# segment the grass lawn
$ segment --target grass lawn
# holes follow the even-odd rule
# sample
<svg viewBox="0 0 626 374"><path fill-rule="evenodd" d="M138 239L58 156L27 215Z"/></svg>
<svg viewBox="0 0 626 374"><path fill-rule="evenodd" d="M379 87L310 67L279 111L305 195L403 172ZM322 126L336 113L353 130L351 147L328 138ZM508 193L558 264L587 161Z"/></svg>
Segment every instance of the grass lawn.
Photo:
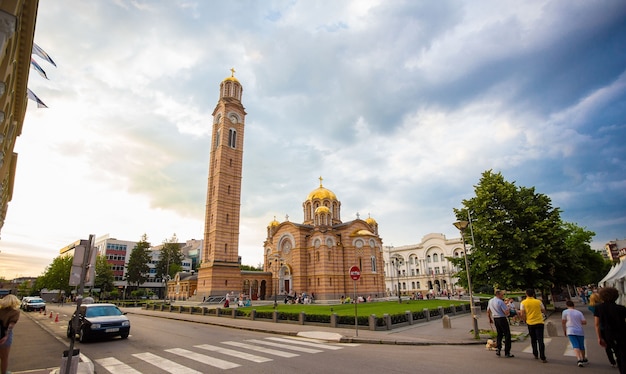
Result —
<svg viewBox="0 0 626 374"><path fill-rule="evenodd" d="M413 300L409 301L405 300L400 304L396 301L361 303L357 304L357 312L359 316L368 316L374 314L380 318L385 314L395 315L404 313L406 311L416 312L425 309L436 309L440 306L445 307L452 305L457 305L466 304L469 302L454 300ZM293 313L297 313L304 312L311 315L330 315L334 313L340 316L354 316L355 310L355 304L337 304L333 305L321 304L290 304L278 303L277 308L278 312ZM262 305L264 306L241 307L241 311L252 310L267 312L274 310L273 305Z"/></svg>

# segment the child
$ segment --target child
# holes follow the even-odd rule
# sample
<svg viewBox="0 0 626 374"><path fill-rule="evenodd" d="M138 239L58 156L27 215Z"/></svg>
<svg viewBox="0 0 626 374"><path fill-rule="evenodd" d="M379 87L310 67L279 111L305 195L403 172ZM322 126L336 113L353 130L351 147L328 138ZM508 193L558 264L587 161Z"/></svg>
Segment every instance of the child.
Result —
<svg viewBox="0 0 626 374"><path fill-rule="evenodd" d="M584 334L583 325L586 325L586 320L583 313L574 308L574 304L571 300L567 300L566 303L567 309L562 312L562 325L564 333L569 339L578 360L577 365L582 368L588 361L585 355Z"/></svg>

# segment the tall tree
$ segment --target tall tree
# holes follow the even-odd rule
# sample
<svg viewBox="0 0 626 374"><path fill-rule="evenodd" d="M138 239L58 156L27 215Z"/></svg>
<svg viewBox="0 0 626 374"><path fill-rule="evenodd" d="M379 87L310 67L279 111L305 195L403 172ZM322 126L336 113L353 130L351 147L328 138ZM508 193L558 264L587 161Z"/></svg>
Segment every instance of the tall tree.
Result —
<svg viewBox="0 0 626 374"><path fill-rule="evenodd" d="M130 255L126 273L126 280L129 285L134 285L138 287L149 279L149 268L148 264L150 261L150 251L149 253L150 244L147 240L147 235L143 234L140 241L135 246Z"/></svg>
<svg viewBox="0 0 626 374"><path fill-rule="evenodd" d="M94 288L99 288L103 292L107 293L113 291L114 287L114 273L110 265L107 260L105 255L99 255L96 259L96 274L94 282Z"/></svg>
<svg viewBox="0 0 626 374"><path fill-rule="evenodd" d="M169 239L164 240L160 253L160 257L156 267L156 277L165 279L166 275L169 279L173 279L176 273L182 269L182 261L184 257L181 250L181 246L175 234Z"/></svg>
<svg viewBox="0 0 626 374"><path fill-rule="evenodd" d="M514 182L507 182L500 173L494 173L490 170L483 173L478 185L475 186L475 197L463 201L463 209L453 209L458 220L468 220L468 211L471 212L474 246L468 253L470 272L474 285L488 285L495 288L512 289L537 288L547 290L555 283L560 256L565 250L565 236L558 208L553 208L549 197L535 192L534 188L517 187ZM462 270L459 275L460 281L466 278L462 259L451 259ZM470 244L471 235L465 235L465 239Z"/></svg>

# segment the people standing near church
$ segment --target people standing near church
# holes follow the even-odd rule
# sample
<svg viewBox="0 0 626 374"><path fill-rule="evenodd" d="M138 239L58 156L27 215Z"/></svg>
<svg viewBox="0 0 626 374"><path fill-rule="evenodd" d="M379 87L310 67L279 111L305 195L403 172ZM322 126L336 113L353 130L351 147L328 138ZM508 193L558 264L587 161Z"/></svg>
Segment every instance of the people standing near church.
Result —
<svg viewBox="0 0 626 374"><path fill-rule="evenodd" d="M490 324L495 324L497 335L496 355L501 356L502 340L504 337L505 342L504 346L505 358L511 358L515 356L511 354L511 342L512 342L510 329L508 321L508 317L510 313L510 310L503 300L504 296L504 291L500 290L497 290L494 297L489 300L488 305L487 312Z"/></svg>
<svg viewBox="0 0 626 374"><path fill-rule="evenodd" d="M0 373L7 373L8 365L8 361L10 350L13 340L13 328L18 321L20 316L20 312L19 308L20 304L20 300L13 294L9 294L0 300L0 322L6 331L5 335L0 340Z"/></svg>
<svg viewBox="0 0 626 374"><path fill-rule="evenodd" d="M543 363L547 363L547 359L545 354L544 331L544 320L543 316L545 312L545 307L541 301L535 298L535 293L534 289L526 289L526 297L520 304L520 318L526 322L531 340L532 351L535 359L541 359Z"/></svg>
<svg viewBox="0 0 626 374"><path fill-rule="evenodd" d="M626 374L626 306L615 304L619 296L619 291L613 287L603 287L599 292L602 303L596 305L594 315L595 327L598 343L605 348L612 348L616 356L617 365L621 374Z"/></svg>
<svg viewBox="0 0 626 374"><path fill-rule="evenodd" d="M574 308L574 304L571 300L567 300L566 303L567 308L562 313L562 324L564 335L567 336L573 348L577 358L577 366L582 367L589 362L585 353L583 324L584 325L588 324L582 312Z"/></svg>

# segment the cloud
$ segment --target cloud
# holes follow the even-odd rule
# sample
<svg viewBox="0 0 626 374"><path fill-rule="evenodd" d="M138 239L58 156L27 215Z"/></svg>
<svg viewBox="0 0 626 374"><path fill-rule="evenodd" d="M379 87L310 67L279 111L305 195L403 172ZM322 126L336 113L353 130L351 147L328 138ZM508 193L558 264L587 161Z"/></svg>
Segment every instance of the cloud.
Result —
<svg viewBox="0 0 626 374"><path fill-rule="evenodd" d="M35 40L52 55L59 67L47 70L50 81L31 75L29 85L51 107L43 111L30 106L15 150L19 153L15 190L2 233L3 240L46 249L53 257L63 245L88 235L109 233L122 240L137 240L145 231L155 243L176 233L181 240L202 237L212 116L221 82L233 66L242 85L246 119L240 250L244 263L259 263L267 224L274 218L302 221L302 202L323 176L325 186L334 191L342 202L342 220L370 215L378 221L384 241L397 246L416 242L432 231L455 237L453 209L471 196L483 170L501 171L506 179L549 195L565 219L597 232L597 243L623 236L625 160L620 140L626 138L626 56L621 48L626 37L626 9L620 1L606 1L600 5L582 1L505 2L477 1L467 5L456 2L372 1L339 2L191 2L41 2Z"/></svg>

